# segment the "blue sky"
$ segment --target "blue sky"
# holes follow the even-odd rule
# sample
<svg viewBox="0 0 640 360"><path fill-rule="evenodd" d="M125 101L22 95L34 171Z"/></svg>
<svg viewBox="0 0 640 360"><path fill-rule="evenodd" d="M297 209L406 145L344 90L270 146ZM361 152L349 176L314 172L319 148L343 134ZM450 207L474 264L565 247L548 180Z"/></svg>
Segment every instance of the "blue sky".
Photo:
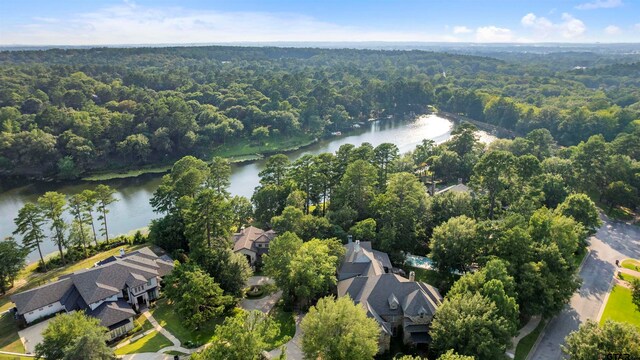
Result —
<svg viewBox="0 0 640 360"><path fill-rule="evenodd" d="M279 41L406 41L445 42L638 42L640 38L640 0L357 0L328 0L318 1L292 0L234 1L210 0L154 1L144 0L112 1L104 0L80 1L30 0L14 1L0 1L0 45L88 45L178 43L268 42Z"/></svg>

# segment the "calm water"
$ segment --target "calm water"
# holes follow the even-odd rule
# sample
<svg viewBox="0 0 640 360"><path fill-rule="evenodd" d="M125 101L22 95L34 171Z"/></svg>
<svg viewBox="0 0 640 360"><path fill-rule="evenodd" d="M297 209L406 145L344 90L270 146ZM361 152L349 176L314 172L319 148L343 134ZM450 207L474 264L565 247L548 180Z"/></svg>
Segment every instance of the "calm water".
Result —
<svg viewBox="0 0 640 360"><path fill-rule="evenodd" d="M293 160L305 154L317 154L325 152L335 152L341 145L349 143L356 145L368 142L375 146L387 142L396 144L402 153L411 150L424 139L432 139L439 143L448 139L453 125L451 121L432 115L420 117L412 121L388 120L371 122L350 134L324 140L302 150L289 153L288 156ZM122 234L148 225L152 219L160 216L151 210L149 200L161 181L161 175L150 174L135 178L111 180L104 182L117 190L116 196L119 201L111 205L111 211L108 217L110 235ZM78 193L85 189L95 187L97 182L81 182L66 185L57 184L39 183L11 190L0 194L0 239L10 235L15 228L13 220L25 202L33 202L46 191L58 191L69 195ZM242 195L250 198L259 181L258 173L264 168L265 159L250 163L234 165L232 169L230 192L234 195ZM52 242L47 240L43 245L43 253L47 254L57 250ZM38 258L36 251L29 256L28 260L32 261ZM487 134L481 134L482 140L487 140Z"/></svg>

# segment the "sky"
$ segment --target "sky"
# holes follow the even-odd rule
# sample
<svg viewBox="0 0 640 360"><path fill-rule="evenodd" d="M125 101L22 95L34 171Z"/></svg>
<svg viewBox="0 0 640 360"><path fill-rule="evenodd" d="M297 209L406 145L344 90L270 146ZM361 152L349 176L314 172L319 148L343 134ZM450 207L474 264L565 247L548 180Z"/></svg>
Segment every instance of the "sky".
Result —
<svg viewBox="0 0 640 360"><path fill-rule="evenodd" d="M0 45L102 45L263 42L475 42L484 43L507 42L537 43L544 42L595 43L640 42L640 0L319 0L172 0L67 0L0 0Z"/></svg>

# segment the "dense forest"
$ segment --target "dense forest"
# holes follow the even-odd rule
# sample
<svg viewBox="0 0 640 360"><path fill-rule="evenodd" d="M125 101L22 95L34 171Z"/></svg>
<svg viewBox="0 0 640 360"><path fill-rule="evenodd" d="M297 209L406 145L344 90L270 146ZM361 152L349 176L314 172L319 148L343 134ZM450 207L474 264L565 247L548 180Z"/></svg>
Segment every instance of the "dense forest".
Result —
<svg viewBox="0 0 640 360"><path fill-rule="evenodd" d="M15 177L68 179L99 171L137 167L147 164L168 164L185 155L209 158L228 143L263 143L268 139L321 137L330 132L349 129L355 123L374 117L420 113L429 105L525 134L538 128L546 128L561 146L575 145L599 133L616 147L638 152L637 137L619 136L621 132L638 133L640 106L640 62L632 62L633 56L625 55L621 65L612 65L611 55L607 55L601 66L573 69L572 58L578 66L586 54L569 52L548 59L560 59L548 67L539 55L516 54L503 60L486 57L418 51L343 50L303 48L178 47L174 48L106 48L0 52L0 177ZM568 65L558 70L559 63Z"/></svg>

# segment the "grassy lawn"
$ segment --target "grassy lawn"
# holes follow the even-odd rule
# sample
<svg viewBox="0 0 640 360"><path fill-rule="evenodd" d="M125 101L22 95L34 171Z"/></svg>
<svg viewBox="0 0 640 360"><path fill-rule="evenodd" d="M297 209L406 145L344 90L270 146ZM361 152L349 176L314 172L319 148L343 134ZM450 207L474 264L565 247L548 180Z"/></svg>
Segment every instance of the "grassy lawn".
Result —
<svg viewBox="0 0 640 360"><path fill-rule="evenodd" d="M288 151L297 149L303 146L309 145L315 141L315 138L307 135L303 136L287 136L281 135L279 136L270 136L264 144L258 144L254 142L246 140L237 141L233 142L231 141L217 148L213 151L212 156L218 156L228 158L232 160L250 155L266 153L271 153Z"/></svg>
<svg viewBox="0 0 640 360"><path fill-rule="evenodd" d="M0 350L10 352L21 353L25 353L25 349L18 335L18 328L11 314L5 312L0 318Z"/></svg>
<svg viewBox="0 0 640 360"><path fill-rule="evenodd" d="M640 328L640 312L632 302L632 294L631 290L619 285L615 285L609 297L600 321L601 325L605 320L609 319L620 322L625 322L630 323Z"/></svg>
<svg viewBox="0 0 640 360"><path fill-rule="evenodd" d="M184 356L188 354L186 354L178 351L172 350L170 351L165 352L165 354L169 355L173 355Z"/></svg>
<svg viewBox="0 0 640 360"><path fill-rule="evenodd" d="M69 265L51 270L45 273L36 272L37 262L28 265L18 276L17 283L24 282L17 290L22 291L37 287L51 281L58 279L60 276L80 270L92 267L97 262L114 255L118 254L121 246L95 255L91 257ZM2 296L0 299L0 311L7 310L14 305L10 302L9 296ZM130 246L124 246L125 251L129 252L149 245L147 244L141 244Z"/></svg>
<svg viewBox="0 0 640 360"><path fill-rule="evenodd" d="M153 331L153 332L130 344L120 348L115 351L116 355L121 355L135 353L152 352L156 352L165 347L174 345L163 335L157 331Z"/></svg>
<svg viewBox="0 0 640 360"><path fill-rule="evenodd" d="M531 349L537 340L546 322L543 318L534 330L534 331L522 338L517 345L514 360L525 360L529 353Z"/></svg>
<svg viewBox="0 0 640 360"><path fill-rule="evenodd" d="M580 248L579 248L578 252L574 254L572 259L574 266L576 270L580 265L588 253L588 251L586 247L582 247Z"/></svg>
<svg viewBox="0 0 640 360"><path fill-rule="evenodd" d="M32 360L36 359L34 357L20 356L8 355L4 354L0 354L0 360Z"/></svg>
<svg viewBox="0 0 640 360"><path fill-rule="evenodd" d="M179 339L184 347L186 342L191 342L197 347L203 344L210 342L214 336L214 332L217 325L221 323L223 319L215 319L208 322L202 326L197 330L192 329L185 326L181 317L176 313L174 308L170 305L168 303L167 299L162 299L157 302L157 306L151 310L153 317L157 320L159 324Z"/></svg>
<svg viewBox="0 0 640 360"><path fill-rule="evenodd" d="M144 315L140 314L134 320L134 331L136 328L140 329L122 338L118 343L121 343L126 341L134 337L143 333L148 330L152 329L153 327L149 321L148 321Z"/></svg>
<svg viewBox="0 0 640 360"><path fill-rule="evenodd" d="M626 268L631 270L640 271L640 261L635 259L625 259L621 264L622 267Z"/></svg>
<svg viewBox="0 0 640 360"><path fill-rule="evenodd" d="M623 280L629 282L630 282L635 279L640 280L640 277L637 277L629 274L623 273L619 273L619 277Z"/></svg>
<svg viewBox="0 0 640 360"><path fill-rule="evenodd" d="M281 306L276 306L271 311L270 315L275 322L278 326L280 331L279 336L270 345L270 349L278 348L290 340L295 334L296 329L295 322L295 318L293 313L289 312L283 311Z"/></svg>

